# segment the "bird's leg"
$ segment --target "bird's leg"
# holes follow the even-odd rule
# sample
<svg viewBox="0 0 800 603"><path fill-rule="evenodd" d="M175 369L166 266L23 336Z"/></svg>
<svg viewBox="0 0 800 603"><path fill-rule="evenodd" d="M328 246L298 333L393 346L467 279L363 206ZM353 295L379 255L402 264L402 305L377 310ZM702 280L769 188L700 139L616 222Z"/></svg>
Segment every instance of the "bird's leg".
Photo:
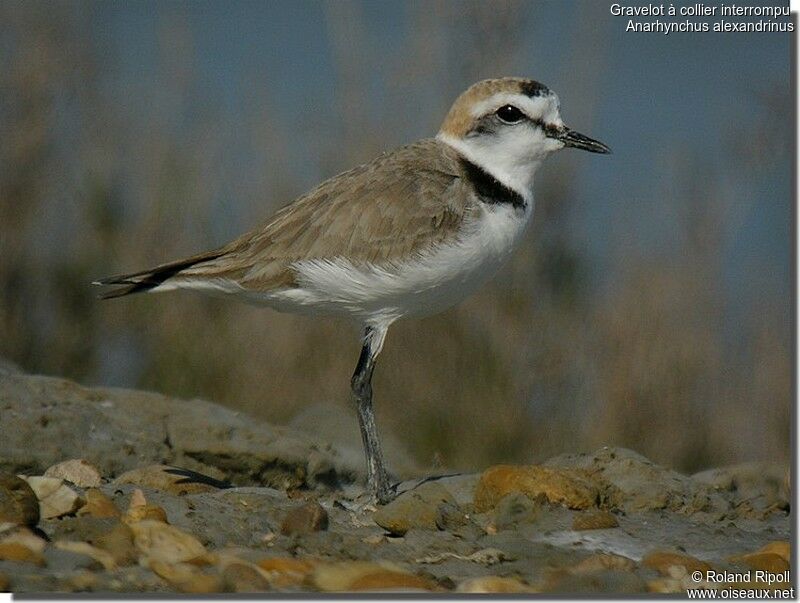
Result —
<svg viewBox="0 0 800 603"><path fill-rule="evenodd" d="M365 331L364 342L356 368L351 380L352 396L357 409L361 434L367 462L368 486L378 503L385 503L391 500L392 496L387 473L384 464L382 452L375 422L372 400L372 388L371 381L377 355L382 347L386 329L379 330L374 327L367 327Z"/></svg>

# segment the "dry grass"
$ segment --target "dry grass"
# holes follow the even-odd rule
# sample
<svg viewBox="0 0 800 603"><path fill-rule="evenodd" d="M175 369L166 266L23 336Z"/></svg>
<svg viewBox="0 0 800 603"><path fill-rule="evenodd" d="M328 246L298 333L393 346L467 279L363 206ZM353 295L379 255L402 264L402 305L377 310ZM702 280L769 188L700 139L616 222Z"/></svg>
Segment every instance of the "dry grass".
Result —
<svg viewBox="0 0 800 603"><path fill-rule="evenodd" d="M288 200L304 186L278 158L286 155L280 124L271 123L267 97L246 117L252 138L243 142L255 157L269 158L270 178L260 166L236 177L238 197L253 204L233 214L218 201L232 177L218 168L231 126L209 111L194 110L191 39L180 20L166 22L162 34L162 71L148 85L154 110L144 116L121 113L102 88L103 76L114 66L102 61L86 22L91 5L8 3L0 4L0 44L9 50L0 83L0 353L32 371L65 375L87 382L105 381L216 400L273 421L284 422L309 403L332 400L347 405L349 377L359 351L353 326L342 322L301 318L190 295L146 296L100 304L86 283L98 276L157 263L222 242L269 211L258 199ZM686 470L750 459L788 460L791 362L788 301L769 297L739 324L726 324L726 295L720 282L722 241L730 226L731 211L717 189L713 171L702 174L704 189L680 191L664 205L674 207L677 237L670 251L654 253L645 246L619 256L608 275L594 272L593 261L570 238L570 163L561 162L558 172L542 178L535 227L510 265L481 293L442 315L393 327L376 374L379 422L402 437L421 464L477 468L495 462L531 461L565 450L588 450L604 444L629 446L657 460ZM344 140L340 148L320 146L322 171L332 173L383 149L387 132L436 129L434 120L464 83L495 72L514 72L524 20L517 19L518 4L461 4L456 16L450 3L414 5L415 34L407 41L410 56L428 57L437 43L447 61L416 61L388 67L395 98L437 104L428 124L405 124L396 105L368 122L348 120L359 100L343 92L370 81L369 43L359 37L357 4L330 3L328 17L341 94L335 99L342 126L327 132ZM602 51L588 63L573 44L570 85L589 98L602 70ZM468 53L477 38L490 53ZM577 106L572 109L589 121L591 108ZM687 182L700 178L684 169ZM176 118L191 125L176 130Z"/></svg>

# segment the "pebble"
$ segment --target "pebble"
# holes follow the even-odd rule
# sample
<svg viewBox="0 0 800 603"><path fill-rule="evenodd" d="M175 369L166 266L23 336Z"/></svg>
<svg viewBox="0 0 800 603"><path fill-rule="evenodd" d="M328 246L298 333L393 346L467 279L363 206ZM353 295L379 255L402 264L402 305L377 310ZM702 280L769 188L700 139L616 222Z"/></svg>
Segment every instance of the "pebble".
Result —
<svg viewBox="0 0 800 603"><path fill-rule="evenodd" d="M213 574L204 573L197 567L188 563L170 563L152 558L148 564L151 570L179 591L191 594L201 594L222 592L224 585L221 577Z"/></svg>
<svg viewBox="0 0 800 603"><path fill-rule="evenodd" d="M572 523L572 529L577 531L601 529L607 529L619 527L619 523L617 519L614 515L607 511L600 510L592 512L584 513L575 516Z"/></svg>
<svg viewBox="0 0 800 603"><path fill-rule="evenodd" d="M346 590L357 591L367 591L388 590L397 591L416 590L431 591L438 590L438 586L433 582L425 578L404 572L383 569L367 573L356 578L351 582Z"/></svg>
<svg viewBox="0 0 800 603"><path fill-rule="evenodd" d="M45 561L43 555L39 552L32 550L26 546L18 542L4 542L0 544L0 560L7 561L12 561L24 563L29 563L41 566L45 566Z"/></svg>
<svg viewBox="0 0 800 603"><path fill-rule="evenodd" d="M85 502L76 491L64 483L64 479L42 476L32 476L24 478L33 490L39 502L40 519L52 519L75 513Z"/></svg>
<svg viewBox="0 0 800 603"><path fill-rule="evenodd" d="M76 513L80 516L86 515L97 518L103 518L120 517L121 513L111 499L103 492L95 488L89 488L85 493L86 504Z"/></svg>
<svg viewBox="0 0 800 603"><path fill-rule="evenodd" d="M98 584L98 577L93 573L89 571L82 571L68 577L65 583L68 590L75 591L90 591L95 589Z"/></svg>
<svg viewBox="0 0 800 603"><path fill-rule="evenodd" d="M159 521L149 520L143 520L138 522L130 524L134 537L134 545L146 559L170 564L199 560L206 557L207 550L195 537L173 526Z"/></svg>
<svg viewBox="0 0 800 603"><path fill-rule="evenodd" d="M113 483L118 485L123 484L132 484L140 487L149 488L166 492L180 496L197 493L214 491L230 486L225 483L208 476L189 470L167 465L152 465L146 467L134 469L126 472L117 477Z"/></svg>
<svg viewBox="0 0 800 603"><path fill-rule="evenodd" d="M72 459L50 466L44 473L45 477L59 478L68 481L77 486L84 488L94 488L99 487L102 483L102 478L98 469L84 459Z"/></svg>
<svg viewBox="0 0 800 603"><path fill-rule="evenodd" d="M257 562L258 567L266 572L272 585L276 588L283 588L291 586L295 586L303 584L313 571L317 564L309 560L305 560L292 558L266 558Z"/></svg>
<svg viewBox="0 0 800 603"><path fill-rule="evenodd" d="M458 584L456 591L460 593L533 593L537 591L530 586L513 577L485 576L466 580Z"/></svg>
<svg viewBox="0 0 800 603"><path fill-rule="evenodd" d="M772 573L780 573L790 569L789 561L777 553L769 552L757 552L734 557L729 560L742 563L756 570L761 570Z"/></svg>
<svg viewBox="0 0 800 603"><path fill-rule="evenodd" d="M304 534L314 532L327 530L329 523L328 513L322 506L315 502L310 502L301 506L291 509L286 515L280 527L280 531L282 535Z"/></svg>
<svg viewBox="0 0 800 603"><path fill-rule="evenodd" d="M128 524L145 520L151 520L169 523L166 512L161 506L148 504L142 490L137 488L132 493L128 508L122 518L123 522Z"/></svg>
<svg viewBox="0 0 800 603"><path fill-rule="evenodd" d="M34 533L26 527L18 527L5 533L0 541L0 543L17 543L22 545L35 552L39 553L43 552L46 546L46 542L44 538Z"/></svg>
<svg viewBox="0 0 800 603"><path fill-rule="evenodd" d="M432 530L438 529L437 521L442 522L442 511L452 514L457 506L454 498L445 487L435 482L427 482L409 491L405 492L388 504L379 508L373 516L374 522L394 535L403 536L412 528ZM439 509L444 505L445 509Z"/></svg>
<svg viewBox="0 0 800 603"><path fill-rule="evenodd" d="M791 544L787 541L775 541L769 543L761 548L758 552L767 553L774 553L782 557L788 562L790 562L791 548Z"/></svg>
<svg viewBox="0 0 800 603"><path fill-rule="evenodd" d="M34 491L25 480L10 473L0 471L0 523L10 523L16 525L35 525L39 522L40 516L39 502Z"/></svg>
<svg viewBox="0 0 800 603"><path fill-rule="evenodd" d="M523 466L500 465L491 467L483 472L476 488L474 502L476 511L483 512L495 508L504 497L513 492L519 492L532 499L542 496L552 504L561 504L572 509L586 509L595 506L599 497L599 487L591 480L586 472L578 469L564 468L550 468L533 465Z"/></svg>
<svg viewBox="0 0 800 603"><path fill-rule="evenodd" d="M10 580L8 576L4 573L0 573L0 592L10 592Z"/></svg>
<svg viewBox="0 0 800 603"><path fill-rule="evenodd" d="M327 592L338 592L360 590L404 590L408 589L421 590L433 590L437 588L434 583L424 578L411 574L392 564L387 563L381 564L359 561L354 561L320 565L316 567L311 577L312 584L319 590Z"/></svg>
<svg viewBox="0 0 800 603"><path fill-rule="evenodd" d="M641 562L642 566L658 571L661 575L666 576L672 575L670 569L677 566L683 568L690 574L695 571L701 571L704 576L707 571L713 568L706 562L684 554L667 551L654 551L645 556Z"/></svg>
<svg viewBox="0 0 800 603"><path fill-rule="evenodd" d="M568 571L575 573L589 573L606 570L625 571L630 572L636 570L636 563L633 559L620 555L608 553L596 553L582 560Z"/></svg>
<svg viewBox="0 0 800 603"><path fill-rule="evenodd" d="M245 562L232 562L226 564L222 572L222 577L224 581L226 590L230 592L241 593L249 593L266 592L272 590L268 580L257 567Z"/></svg>

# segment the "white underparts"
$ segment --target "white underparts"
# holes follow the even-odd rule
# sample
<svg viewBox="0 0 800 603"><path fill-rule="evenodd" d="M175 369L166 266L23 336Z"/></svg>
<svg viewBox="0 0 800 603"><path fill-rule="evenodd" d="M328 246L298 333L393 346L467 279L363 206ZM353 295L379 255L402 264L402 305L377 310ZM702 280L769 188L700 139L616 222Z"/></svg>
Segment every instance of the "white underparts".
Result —
<svg viewBox="0 0 800 603"><path fill-rule="evenodd" d="M345 258L301 261L292 266L297 275L298 287L274 292L255 294L260 302L284 311L342 315L353 317L365 323L377 326L386 325L403 316L418 316L436 313L457 303L494 275L511 253L524 232L532 211L531 203L524 209L516 209L508 205L483 205L455 242L433 247L402 262L381 266L356 266Z"/></svg>

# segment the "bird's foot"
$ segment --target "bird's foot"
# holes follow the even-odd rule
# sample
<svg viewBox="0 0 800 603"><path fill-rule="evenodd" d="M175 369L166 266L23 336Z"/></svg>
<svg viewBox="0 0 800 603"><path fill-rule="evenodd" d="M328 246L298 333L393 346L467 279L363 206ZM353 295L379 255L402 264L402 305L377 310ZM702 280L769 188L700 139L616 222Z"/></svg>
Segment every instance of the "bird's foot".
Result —
<svg viewBox="0 0 800 603"><path fill-rule="evenodd" d="M387 476L385 474L378 476L369 476L367 491L370 493L373 504L378 505L385 505L389 503L397 497L397 490L399 483L391 484Z"/></svg>

